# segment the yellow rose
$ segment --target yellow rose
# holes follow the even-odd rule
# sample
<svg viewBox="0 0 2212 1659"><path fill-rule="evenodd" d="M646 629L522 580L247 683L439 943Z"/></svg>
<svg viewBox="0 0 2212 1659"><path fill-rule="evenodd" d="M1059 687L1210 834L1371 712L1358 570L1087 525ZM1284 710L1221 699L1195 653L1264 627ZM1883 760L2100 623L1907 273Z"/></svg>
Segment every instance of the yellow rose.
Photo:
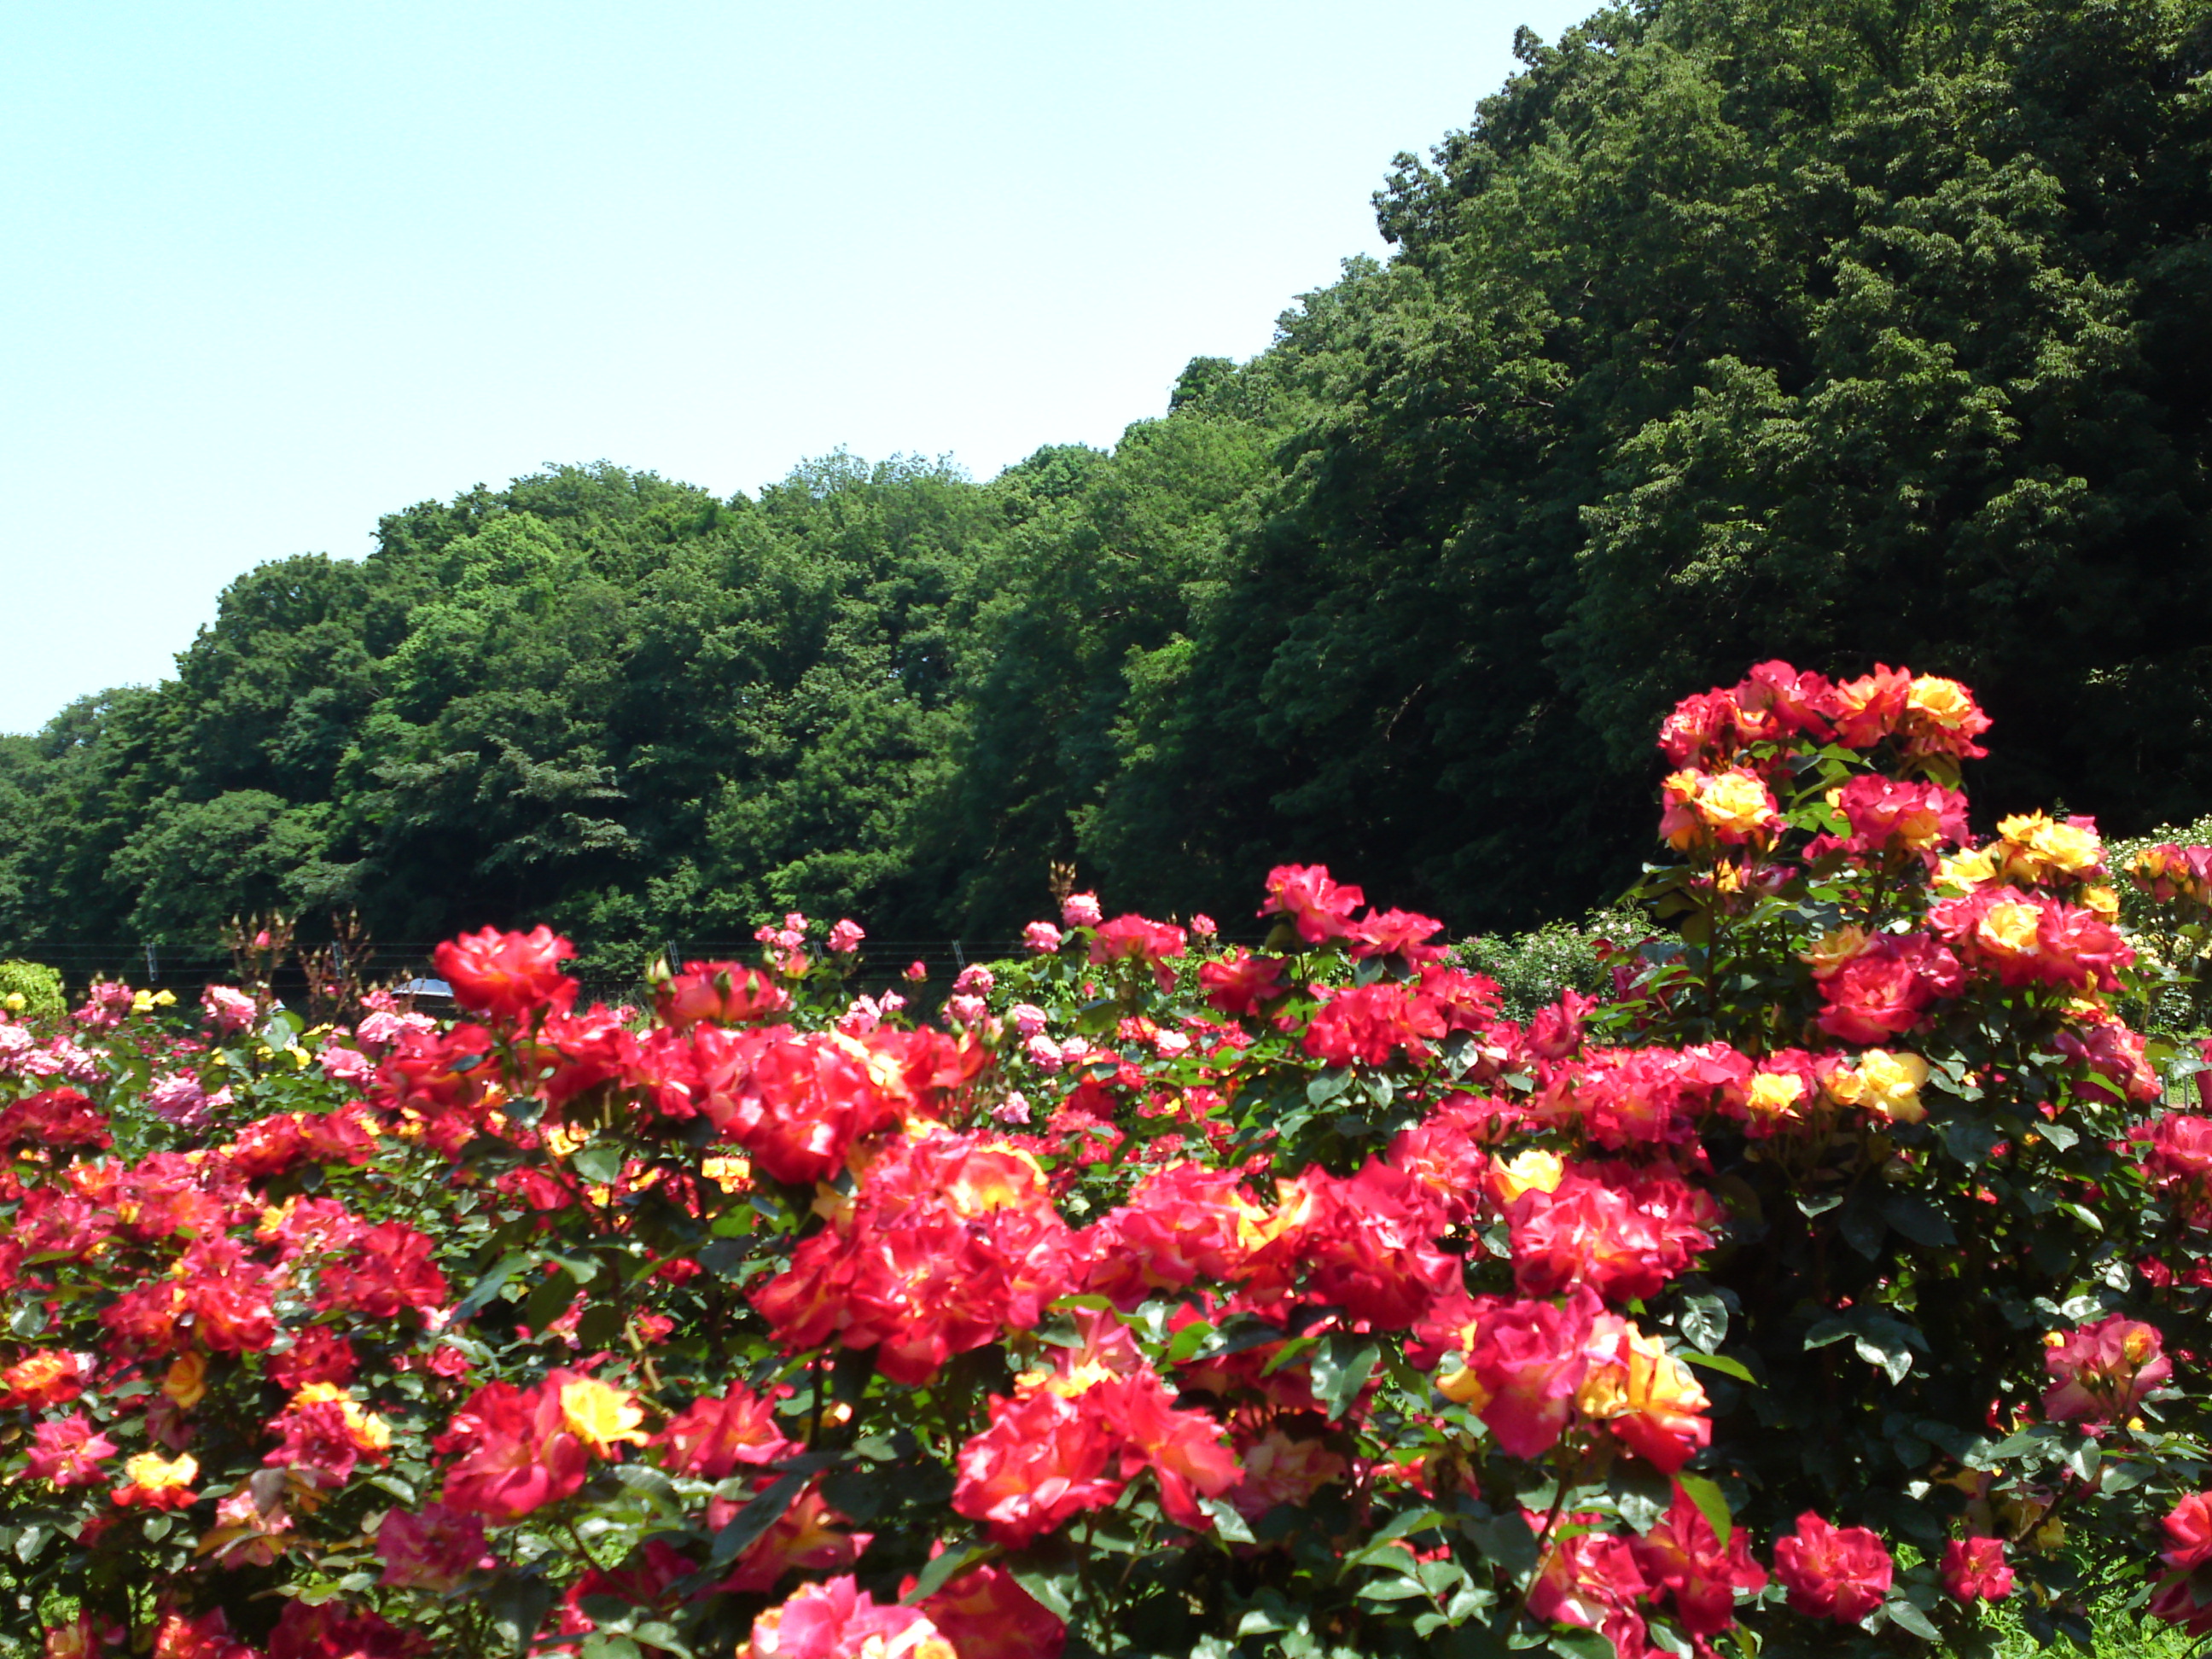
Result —
<svg viewBox="0 0 2212 1659"><path fill-rule="evenodd" d="M150 1450L128 1459L124 1468L128 1482L149 1492L188 1486L198 1478L198 1468L196 1458L189 1453L180 1454L174 1461L167 1460Z"/></svg>
<svg viewBox="0 0 2212 1659"><path fill-rule="evenodd" d="M1893 1053L1877 1048L1865 1051L1858 1059L1857 1073L1864 1090L1861 1103L1865 1109L1892 1122L1913 1123L1923 1121L1926 1115L1917 1095L1930 1074L1926 1060L1913 1053Z"/></svg>
<svg viewBox="0 0 2212 1659"><path fill-rule="evenodd" d="M2008 875L2037 884L2049 881L2053 875L2078 876L2100 866L2105 851L2094 830L2054 821L2040 811L2011 816L1999 822L2000 846L1994 850Z"/></svg>
<svg viewBox="0 0 2212 1659"><path fill-rule="evenodd" d="M1753 775L1735 770L1705 778L1694 806L1702 820L1726 837L1744 839L1761 830L1776 814L1774 801L1764 784Z"/></svg>
<svg viewBox="0 0 2212 1659"><path fill-rule="evenodd" d="M1948 730L1957 730L1972 717L1977 709L1971 694L1959 682L1942 677L1921 676L1912 680L1906 699L1907 708L1922 715L1934 724Z"/></svg>
<svg viewBox="0 0 2212 1659"><path fill-rule="evenodd" d="M2039 904L2007 900L1990 906L1975 929L1978 941L1994 954L2005 957L2019 957L2033 953L2037 946L2037 931L2043 911Z"/></svg>
<svg viewBox="0 0 2212 1659"><path fill-rule="evenodd" d="M643 1444L648 1437L642 1429L643 1413L631 1392L586 1376L563 1383L559 1399L564 1420L572 1433L601 1455L606 1455L615 1443L626 1441Z"/></svg>
<svg viewBox="0 0 2212 1659"><path fill-rule="evenodd" d="M1940 859L1937 877L1939 885L1966 890L1986 884L1995 879L1996 871L1992 848L1968 849Z"/></svg>
<svg viewBox="0 0 2212 1659"><path fill-rule="evenodd" d="M1802 1078L1790 1073L1766 1073L1753 1077L1747 1096L1747 1108L1756 1116L1766 1119L1796 1115L1805 1092Z"/></svg>
<svg viewBox="0 0 2212 1659"><path fill-rule="evenodd" d="M1522 1152L1509 1162L1493 1159L1491 1168L1492 1191L1500 1205L1508 1205L1529 1190L1550 1193L1556 1190L1564 1175L1564 1164L1558 1156L1542 1149L1531 1148Z"/></svg>

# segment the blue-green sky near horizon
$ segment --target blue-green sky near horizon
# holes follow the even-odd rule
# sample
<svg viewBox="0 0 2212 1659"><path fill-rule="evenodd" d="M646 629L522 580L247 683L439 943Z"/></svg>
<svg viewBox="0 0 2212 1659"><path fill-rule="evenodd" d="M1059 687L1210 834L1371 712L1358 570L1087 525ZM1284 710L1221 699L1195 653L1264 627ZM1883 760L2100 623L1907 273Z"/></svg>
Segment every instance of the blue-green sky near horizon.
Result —
<svg viewBox="0 0 2212 1659"><path fill-rule="evenodd" d="M1161 412L1177 370L1194 355L1250 356L1296 295L1333 281L1343 257L1383 253L1368 200L1399 149L1425 150L1509 74L1516 24L1550 38L1594 7L1552 0L1042 7L961 1L936 7L475 1L161 6L77 0L0 11L0 586L12 623L0 661L0 732L32 730L77 696L166 675L229 580L261 561L306 550L361 556L380 514L558 462L606 459L731 493L832 450L948 456L983 477L1047 442L1112 443L1127 422Z"/></svg>

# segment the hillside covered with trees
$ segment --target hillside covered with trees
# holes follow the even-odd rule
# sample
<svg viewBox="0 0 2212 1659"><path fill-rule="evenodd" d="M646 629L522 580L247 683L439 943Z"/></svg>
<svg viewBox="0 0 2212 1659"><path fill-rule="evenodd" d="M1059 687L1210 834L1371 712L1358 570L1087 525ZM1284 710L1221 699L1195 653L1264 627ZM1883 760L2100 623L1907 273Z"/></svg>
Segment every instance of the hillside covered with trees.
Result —
<svg viewBox="0 0 2212 1659"><path fill-rule="evenodd" d="M660 938L733 937L787 907L864 916L879 933L1000 935L1042 908L1048 861L1073 859L1108 897L1237 915L1271 861L1319 861L1463 928L1522 924L1603 901L1635 871L1658 768L1649 733L1674 699L1768 656L1843 673L1889 660L1972 683L2004 738L1972 785L1984 811L2056 800L2124 834L2212 808L2212 0L1656 0L1601 12L1553 46L1523 37L1523 70L1423 161L1401 156L1376 203L1395 254L1301 300L1252 362L1192 362L1163 416L1133 424L1113 453L1051 447L985 483L947 465L829 457L734 499L611 466L562 469L387 516L367 560L292 557L241 576L170 681L82 701L34 736L0 738L0 951L97 938L200 949L234 911L354 906L387 939L548 921L612 957Z"/></svg>

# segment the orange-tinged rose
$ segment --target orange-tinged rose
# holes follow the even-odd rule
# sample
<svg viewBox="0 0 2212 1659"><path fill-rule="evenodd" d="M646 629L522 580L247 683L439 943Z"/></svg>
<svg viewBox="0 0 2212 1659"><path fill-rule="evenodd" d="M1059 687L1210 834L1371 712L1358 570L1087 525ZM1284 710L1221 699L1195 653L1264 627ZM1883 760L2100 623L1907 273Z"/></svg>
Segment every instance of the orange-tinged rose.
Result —
<svg viewBox="0 0 2212 1659"><path fill-rule="evenodd" d="M1687 1367L1668 1353L1661 1338L1644 1334L1632 1322L1619 1321L1612 1337L1610 1355L1594 1363L1575 1396L1576 1407L1586 1417L1611 1424L1614 1432L1637 1454L1670 1474L1710 1441L1710 1425L1703 1415L1711 1403ZM1590 1345L1594 1359L1601 1350L1601 1343Z"/></svg>
<svg viewBox="0 0 2212 1659"><path fill-rule="evenodd" d="M1476 1371L1462 1359L1456 1368L1440 1370L1436 1380L1437 1389L1446 1397L1480 1413L1492 1398L1492 1392L1484 1387Z"/></svg>
<svg viewBox="0 0 2212 1659"><path fill-rule="evenodd" d="M1696 800L1698 815L1726 839L1745 839L1760 830L1777 815L1772 797L1762 781L1748 772L1733 770L1709 777Z"/></svg>
<svg viewBox="0 0 2212 1659"><path fill-rule="evenodd" d="M206 1396L208 1361L205 1356L195 1350L179 1355L168 1369L161 1386L161 1392L182 1411L191 1411Z"/></svg>

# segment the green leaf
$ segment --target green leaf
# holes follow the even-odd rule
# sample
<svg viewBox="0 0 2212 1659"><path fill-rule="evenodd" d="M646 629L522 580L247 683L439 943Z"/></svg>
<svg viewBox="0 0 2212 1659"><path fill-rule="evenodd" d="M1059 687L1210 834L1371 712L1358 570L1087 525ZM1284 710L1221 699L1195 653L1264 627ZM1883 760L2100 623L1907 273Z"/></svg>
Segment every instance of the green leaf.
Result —
<svg viewBox="0 0 2212 1659"><path fill-rule="evenodd" d="M1036 1600L1062 1623L1073 1623L1079 1592L1078 1570L1064 1553L1058 1558L1039 1560L1034 1549L1008 1559L1006 1565L1017 1581Z"/></svg>
<svg viewBox="0 0 2212 1659"><path fill-rule="evenodd" d="M1757 1387L1757 1378L1746 1366L1737 1360L1724 1356L1688 1350L1677 1350L1674 1357L1688 1364L1723 1373Z"/></svg>
<svg viewBox="0 0 2212 1659"><path fill-rule="evenodd" d="M2003 1137L1984 1119L1962 1115L1944 1119L1940 1127L1940 1133L1946 1148L1956 1160L1972 1168L1986 1161L1994 1147Z"/></svg>
<svg viewBox="0 0 2212 1659"><path fill-rule="evenodd" d="M1678 1472L1674 1478L1684 1494L1689 1497L1712 1528L1718 1545L1724 1548L1728 1545L1732 1529L1732 1516L1724 1496L1717 1483L1706 1477L1684 1471Z"/></svg>
<svg viewBox="0 0 2212 1659"><path fill-rule="evenodd" d="M1910 1371L1913 1363L1911 1352L1904 1344L1879 1334L1862 1333L1855 1339L1855 1349L1861 1358L1881 1368L1893 1384L1899 1383Z"/></svg>
<svg viewBox="0 0 2212 1659"><path fill-rule="evenodd" d="M1623 1518L1638 1534L1648 1534L1672 1504L1673 1484L1666 1475L1642 1462L1623 1461L1615 1464L1607 1480L1607 1492Z"/></svg>
<svg viewBox="0 0 2212 1659"><path fill-rule="evenodd" d="M1198 1499L1200 1508L1214 1521L1215 1529L1220 1537L1231 1543L1250 1544L1256 1541L1249 1524L1240 1512L1232 1504L1219 1499L1202 1497Z"/></svg>
<svg viewBox="0 0 2212 1659"><path fill-rule="evenodd" d="M540 1578L502 1574L481 1595L481 1601L489 1616L493 1629L504 1641L510 1654L521 1656L542 1624L556 1597L553 1587Z"/></svg>
<svg viewBox="0 0 2212 1659"><path fill-rule="evenodd" d="M578 1293L575 1284L564 1274L556 1273L548 1276L532 1290L524 1303L520 1313L520 1322L535 1330L541 1330L567 1310Z"/></svg>
<svg viewBox="0 0 2212 1659"><path fill-rule="evenodd" d="M1418 1580L1401 1577L1395 1577L1370 1581L1360 1586L1357 1593L1360 1598L1382 1602L1390 1602L1426 1596L1428 1592Z"/></svg>
<svg viewBox="0 0 2212 1659"><path fill-rule="evenodd" d="M1462 1528L1485 1559L1495 1563L1518 1579L1534 1571L1538 1564L1538 1548L1534 1533L1519 1515L1511 1512L1485 1517L1462 1520Z"/></svg>
<svg viewBox="0 0 2212 1659"><path fill-rule="evenodd" d="M453 1317L457 1322L472 1315L497 1297L514 1275L531 1265L535 1258L530 1252L510 1252L500 1258L490 1269L480 1276L468 1294L455 1308Z"/></svg>
<svg viewBox="0 0 2212 1659"><path fill-rule="evenodd" d="M1330 1420L1341 1417L1370 1381L1380 1355L1379 1346L1370 1342L1353 1346L1357 1339L1345 1335L1333 1336L1313 1353L1310 1368L1315 1393Z"/></svg>
<svg viewBox="0 0 2212 1659"><path fill-rule="evenodd" d="M1871 1188L1862 1188L1844 1207L1838 1219L1838 1231L1847 1243L1860 1255L1872 1261L1878 1254L1887 1228L1881 1195Z"/></svg>
<svg viewBox="0 0 2212 1659"><path fill-rule="evenodd" d="M913 1588L902 1598L906 1604L914 1605L931 1595L957 1575L998 1553L995 1546L978 1543L958 1548L947 1547L930 1560L917 1576Z"/></svg>
<svg viewBox="0 0 2212 1659"><path fill-rule="evenodd" d="M1568 1659L1614 1659L1614 1647L1606 1637L1594 1631L1555 1631L1549 1636L1549 1647L1552 1651Z"/></svg>
<svg viewBox="0 0 2212 1659"><path fill-rule="evenodd" d="M1676 1327L1685 1340L1695 1348L1711 1354L1726 1340L1729 1318L1727 1304L1717 1293L1704 1292L1684 1295Z"/></svg>
<svg viewBox="0 0 2212 1659"><path fill-rule="evenodd" d="M708 1560L709 1568L720 1568L736 1559L784 1515L805 1485L806 1476L794 1474L783 1475L746 1504L717 1534Z"/></svg>
<svg viewBox="0 0 2212 1659"><path fill-rule="evenodd" d="M617 1142L594 1139L577 1150L570 1158L571 1167L585 1181L598 1185L611 1185L620 1175L624 1161L624 1149Z"/></svg>
<svg viewBox="0 0 2212 1659"><path fill-rule="evenodd" d="M1940 1632L1924 1613L1900 1596L1884 1603L1891 1622L1923 1640L1933 1642L1941 1640Z"/></svg>
<svg viewBox="0 0 2212 1659"><path fill-rule="evenodd" d="M555 1262L580 1286L589 1284L598 1274L600 1264L590 1256L553 1254L546 1258Z"/></svg>
<svg viewBox="0 0 2212 1659"><path fill-rule="evenodd" d="M1809 1352L1843 1340L1853 1334L1854 1322L1840 1316L1830 1316L1815 1322L1808 1332L1803 1342L1804 1350Z"/></svg>
<svg viewBox="0 0 2212 1659"><path fill-rule="evenodd" d="M1949 1220L1928 1200L1917 1194L1902 1190L1892 1192L1882 1205L1882 1214L1888 1225L1911 1242L1929 1247L1947 1247L1956 1243L1956 1235Z"/></svg>
<svg viewBox="0 0 2212 1659"><path fill-rule="evenodd" d="M1310 1103L1317 1107L1322 1105L1343 1094L1351 1085L1352 1074L1347 1068L1335 1068L1317 1073L1307 1083L1305 1093Z"/></svg>

